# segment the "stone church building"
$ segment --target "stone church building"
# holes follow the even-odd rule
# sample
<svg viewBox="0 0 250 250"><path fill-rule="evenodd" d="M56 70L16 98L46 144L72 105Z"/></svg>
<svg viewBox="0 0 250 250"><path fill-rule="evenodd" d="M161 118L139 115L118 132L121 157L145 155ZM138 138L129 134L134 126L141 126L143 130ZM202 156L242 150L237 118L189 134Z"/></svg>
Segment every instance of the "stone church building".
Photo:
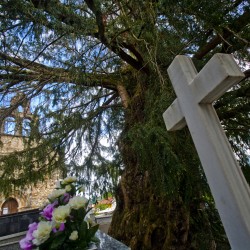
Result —
<svg viewBox="0 0 250 250"><path fill-rule="evenodd" d="M45 202L47 201L47 197L55 187L55 183L61 177L59 173L54 173L52 179L47 178L45 182L39 182L35 185L30 185L19 190L7 197L0 193L0 216L2 215L14 213L37 208L42 207ZM24 147L23 138L29 136L29 128L30 121L34 118L31 112L29 103L26 103L21 106L19 106L10 113L0 124L0 141L2 145L0 147L0 155L5 155L17 151L22 150ZM15 105L17 99L24 95L17 95L2 103L0 110L0 116L5 109L6 111L6 107Z"/></svg>

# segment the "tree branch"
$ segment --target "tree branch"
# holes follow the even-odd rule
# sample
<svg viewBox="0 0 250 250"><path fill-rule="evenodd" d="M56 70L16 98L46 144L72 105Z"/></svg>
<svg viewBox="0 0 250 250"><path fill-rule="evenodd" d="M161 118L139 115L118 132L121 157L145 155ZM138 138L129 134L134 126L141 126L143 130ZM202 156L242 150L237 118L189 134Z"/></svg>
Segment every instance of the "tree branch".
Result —
<svg viewBox="0 0 250 250"><path fill-rule="evenodd" d="M136 69L140 71L142 71L148 74L148 69L145 65L142 59L142 58L141 54L139 57L139 53L133 48L133 51L131 51L137 58L142 60L136 60L132 57L123 51L123 49L119 47L119 44L114 41L108 41L108 40L105 35L105 27L104 18L99 6L96 5L93 0L86 0L85 2L94 14L95 14L98 27L98 34L95 35L100 41L112 51L115 53L122 59ZM123 42L123 47L129 49L130 51L131 47L130 45Z"/></svg>
<svg viewBox="0 0 250 250"><path fill-rule="evenodd" d="M221 112L218 108L217 112L218 116L220 119L221 120L226 120L237 117L240 114L247 113L248 115L250 107L250 103L248 101L247 103L240 105L230 109L225 112L225 110L224 110Z"/></svg>
<svg viewBox="0 0 250 250"><path fill-rule="evenodd" d="M120 97L124 108L126 109L128 108L130 99L126 89L122 84L118 84L117 87L118 93Z"/></svg>
<svg viewBox="0 0 250 250"><path fill-rule="evenodd" d="M78 85L86 86L91 87L96 87L98 86L113 90L118 90L116 89L117 81L117 73L112 73L107 76L103 74L99 74L85 73L81 72L81 69L75 68L74 69L74 74L72 74L70 70L67 70L63 68L54 68L37 63L27 59L23 59L10 56L1 52L0 53L0 58L7 60L19 66L20 68L13 66L13 71L15 73L7 74L0 74L0 80L13 81L9 84L16 84L22 81L44 81L59 82L57 83L63 82L67 82L74 83ZM10 65L5 70L12 69ZM25 70L21 70L24 68L28 69L31 71ZM80 72L77 75L75 72ZM84 78L81 76L84 74ZM1 69L4 70L4 68Z"/></svg>
<svg viewBox="0 0 250 250"><path fill-rule="evenodd" d="M194 58L199 60L200 59L201 59L208 53L225 40L232 35L234 34L227 29L223 29L223 33L224 34L215 36L212 40L198 50L193 57ZM228 25L228 27L230 30L234 30L234 32L238 32L244 27L249 24L250 16L250 11L248 8L243 15L242 15L232 23Z"/></svg>

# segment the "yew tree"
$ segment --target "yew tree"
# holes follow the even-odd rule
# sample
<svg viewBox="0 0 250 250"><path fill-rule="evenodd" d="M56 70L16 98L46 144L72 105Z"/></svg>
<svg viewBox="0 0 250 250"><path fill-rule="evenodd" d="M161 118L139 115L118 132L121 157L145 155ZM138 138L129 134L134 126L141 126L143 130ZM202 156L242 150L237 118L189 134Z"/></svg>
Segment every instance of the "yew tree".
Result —
<svg viewBox="0 0 250 250"><path fill-rule="evenodd" d="M163 0L103 0L2 0L0 4L0 96L2 103L9 97L16 96L11 103L3 108L0 119L1 127L16 108L25 103L30 102L35 119L31 121L29 138L25 138L25 150L0 158L1 185L0 189L4 192L40 180L58 168L66 168L69 173L77 174L80 180L90 187L92 191L99 190L107 191L112 189L116 194L117 206L110 229L110 234L130 246L132 250L147 249L230 249L229 245L193 144L188 129L175 132L167 132L161 115L176 98L167 74L167 69L175 56L181 54L191 56L198 70L216 53L228 53L233 55L247 77L214 104L238 160L247 179L249 180L249 130L250 90L249 73L250 7L248 1L240 0L188 0L177 1ZM19 175L13 175L16 169Z"/></svg>

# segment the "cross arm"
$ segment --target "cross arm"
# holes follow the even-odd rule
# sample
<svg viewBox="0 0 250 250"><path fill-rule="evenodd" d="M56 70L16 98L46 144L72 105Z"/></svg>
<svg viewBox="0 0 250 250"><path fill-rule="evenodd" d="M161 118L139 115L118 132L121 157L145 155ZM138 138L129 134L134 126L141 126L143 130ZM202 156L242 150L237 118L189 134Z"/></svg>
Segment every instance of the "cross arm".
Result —
<svg viewBox="0 0 250 250"><path fill-rule="evenodd" d="M179 130L185 127L186 126L186 122L181 110L178 100L179 99L175 99L175 100L168 109L164 112L163 117L167 130L170 131Z"/></svg>
<svg viewBox="0 0 250 250"><path fill-rule="evenodd" d="M232 55L228 54L224 54L218 53L213 56L205 66L199 73L193 82L192 87L195 92L198 103L212 103L220 97L229 89L234 85L242 80L245 76L235 61Z"/></svg>
<svg viewBox="0 0 250 250"><path fill-rule="evenodd" d="M173 86L177 95L181 96L184 90L182 83L184 82L189 85L193 93L192 99L195 98L196 103L208 104L213 102L225 93L228 89L245 77L244 73L239 68L232 55L219 53L214 55L200 72L197 72L193 63L189 57L180 55L176 57L168 69L169 76L172 82L175 81L176 84ZM164 112L163 117L168 131L181 130L186 124L185 118L183 115L178 99L176 99L168 109Z"/></svg>

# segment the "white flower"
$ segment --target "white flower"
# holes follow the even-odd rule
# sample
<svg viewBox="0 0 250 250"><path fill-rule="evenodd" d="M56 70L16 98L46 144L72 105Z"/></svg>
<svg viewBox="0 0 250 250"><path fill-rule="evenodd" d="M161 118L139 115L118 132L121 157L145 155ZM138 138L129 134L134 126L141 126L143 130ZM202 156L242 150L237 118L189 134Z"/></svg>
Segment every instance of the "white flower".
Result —
<svg viewBox="0 0 250 250"><path fill-rule="evenodd" d="M55 189L57 190L53 190L51 194L48 195L48 199L51 201L53 201L57 198L65 193L65 189Z"/></svg>
<svg viewBox="0 0 250 250"><path fill-rule="evenodd" d="M68 204L71 208L75 209L79 209L80 208L85 207L85 205L86 205L88 201L85 197L76 196L71 199L70 200Z"/></svg>
<svg viewBox="0 0 250 250"><path fill-rule="evenodd" d="M73 231L69 237L70 240L74 240L78 239L78 231Z"/></svg>
<svg viewBox="0 0 250 250"><path fill-rule="evenodd" d="M64 184L68 184L74 182L76 182L77 178L76 177L72 177L71 176L67 177L60 183Z"/></svg>
<svg viewBox="0 0 250 250"><path fill-rule="evenodd" d="M65 188L66 193L67 192L71 191L72 188L71 185L66 185Z"/></svg>
<svg viewBox="0 0 250 250"><path fill-rule="evenodd" d="M56 208L55 209L53 212L52 216L52 220L56 222L57 223L64 223L66 222L66 218L69 216L70 212L70 208L67 204L66 206L60 206Z"/></svg>
<svg viewBox="0 0 250 250"><path fill-rule="evenodd" d="M34 231L32 235L33 235L34 239L32 240L33 244L37 245L37 246L41 244L46 241L49 237L52 230L52 226L51 222L45 221L40 221L38 225L37 230Z"/></svg>

